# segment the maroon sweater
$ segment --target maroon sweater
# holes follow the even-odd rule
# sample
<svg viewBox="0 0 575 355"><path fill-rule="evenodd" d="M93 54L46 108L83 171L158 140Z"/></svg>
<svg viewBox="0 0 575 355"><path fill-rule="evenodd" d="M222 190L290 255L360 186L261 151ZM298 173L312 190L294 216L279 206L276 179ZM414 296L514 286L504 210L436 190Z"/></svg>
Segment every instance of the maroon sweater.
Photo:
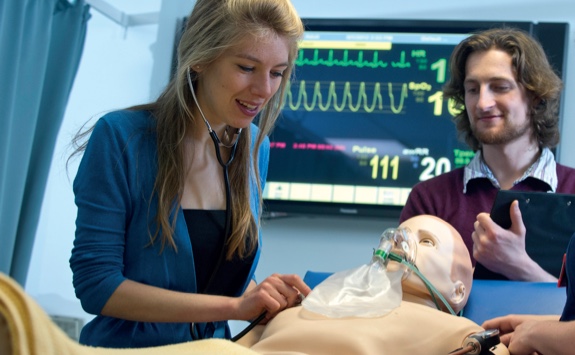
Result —
<svg viewBox="0 0 575 355"><path fill-rule="evenodd" d="M401 213L400 223L413 216L424 214L435 215L450 223L461 235L471 255L472 254L473 242L471 236L474 229L474 223L478 214L482 212L490 212L498 190L487 178L480 178L469 180L467 187L467 192L463 195L463 180L464 168L459 168L429 180L421 182L414 186ZM556 166L558 182L556 193L575 193L575 169L558 164ZM512 190L525 191L549 191L548 183L529 177L513 187ZM475 278L502 278L480 275L476 272ZM472 261L475 266L475 261L472 256Z"/></svg>

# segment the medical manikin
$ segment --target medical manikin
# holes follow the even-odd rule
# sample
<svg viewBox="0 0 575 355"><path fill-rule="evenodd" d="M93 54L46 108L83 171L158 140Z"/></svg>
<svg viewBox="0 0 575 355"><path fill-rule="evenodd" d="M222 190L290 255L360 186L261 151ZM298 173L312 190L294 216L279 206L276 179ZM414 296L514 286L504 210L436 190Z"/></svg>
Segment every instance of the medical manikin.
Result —
<svg viewBox="0 0 575 355"><path fill-rule="evenodd" d="M471 320L457 315L467 302L472 282L472 267L469 254L458 232L450 225L437 217L425 215L408 219L396 229L385 231L370 263L355 269L337 272L318 285L298 307L283 311L265 326L259 326L241 342L261 354L395 354L509 354L506 348L488 339L482 348L476 346L478 337L497 339Z"/></svg>
<svg viewBox="0 0 575 355"><path fill-rule="evenodd" d="M315 288L304 301L302 307L294 307L280 313L265 326L259 326L235 343L220 339L210 339L143 349L121 349L97 348L80 345L65 334L18 284L5 275L0 274L0 354L76 354L80 355L231 354L374 354L449 354L462 354L470 340L485 329L465 318L450 314L459 312L466 303L472 280L472 268L467 250L457 232L446 222L431 216L418 216L407 220L396 231L386 231L369 264L333 275ZM509 354L503 345L498 345L489 352L475 352L470 354ZM418 271L405 267L404 263L414 262ZM424 284L418 272L428 281L429 285ZM442 296L431 297L436 292Z"/></svg>

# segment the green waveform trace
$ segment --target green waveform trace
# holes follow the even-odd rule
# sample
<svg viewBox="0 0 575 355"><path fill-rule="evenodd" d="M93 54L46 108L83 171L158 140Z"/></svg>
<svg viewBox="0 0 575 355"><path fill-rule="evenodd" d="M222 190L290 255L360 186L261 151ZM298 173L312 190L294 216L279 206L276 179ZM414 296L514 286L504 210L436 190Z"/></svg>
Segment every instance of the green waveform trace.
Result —
<svg viewBox="0 0 575 355"><path fill-rule="evenodd" d="M383 111L384 107L383 102L383 96L380 83L374 83L373 96L370 104L367 92L365 82L360 82L357 94L357 98L354 103L354 98L352 94L351 83L346 81L343 85L343 91L339 99L336 90L336 81L329 82L328 88L325 100L321 90L321 82L317 81L313 86L313 92L310 100L306 88L306 81L303 80L299 83L297 95L292 94L291 85L287 88L286 102L283 104L288 106L291 111L298 111L302 106L305 111L313 111L317 109L324 112L334 109L337 113L347 110L354 112L362 110L368 113L372 113L376 110ZM408 96L408 85L404 83L401 86L401 92L397 104L393 90L393 83L387 83L387 86L391 112L395 114L400 114L403 109L405 100Z"/></svg>
<svg viewBox="0 0 575 355"><path fill-rule="evenodd" d="M303 49L300 49L300 53L296 62L296 66L305 66L303 65L318 66L322 65L329 67L337 66L342 67L373 68L386 68L389 64L386 62L379 60L377 51L373 51L373 56L371 60L364 60L364 50L357 51L358 53L357 60L349 59L349 50L344 50L343 52L342 59L338 59L334 58L334 49L329 49L327 59L323 59L319 57L319 50L315 48L313 56L311 59L304 58Z"/></svg>
<svg viewBox="0 0 575 355"><path fill-rule="evenodd" d="M406 61L406 55L405 51L403 51L401 52L400 61L396 62L392 62L392 67L395 68L407 68L411 67L411 63Z"/></svg>

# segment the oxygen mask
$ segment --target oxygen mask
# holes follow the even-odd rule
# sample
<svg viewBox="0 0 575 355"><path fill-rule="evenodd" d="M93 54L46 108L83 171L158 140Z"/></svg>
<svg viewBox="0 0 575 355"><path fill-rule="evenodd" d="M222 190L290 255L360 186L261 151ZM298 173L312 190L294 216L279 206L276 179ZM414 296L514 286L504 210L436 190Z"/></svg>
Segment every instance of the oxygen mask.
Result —
<svg viewBox="0 0 575 355"><path fill-rule="evenodd" d="M406 227L400 228L390 228L385 230L380 237L380 242L372 257L372 263L377 263L389 272L402 271L402 279L406 279L410 274L412 269L409 265L414 265L417 253L417 245L411 231Z"/></svg>

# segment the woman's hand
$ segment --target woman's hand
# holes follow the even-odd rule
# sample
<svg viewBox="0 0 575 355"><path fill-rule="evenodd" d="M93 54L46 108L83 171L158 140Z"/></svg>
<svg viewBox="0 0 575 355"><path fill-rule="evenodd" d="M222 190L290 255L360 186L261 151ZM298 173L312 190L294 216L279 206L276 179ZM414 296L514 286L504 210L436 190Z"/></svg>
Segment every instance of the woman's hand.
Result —
<svg viewBox="0 0 575 355"><path fill-rule="evenodd" d="M265 319L259 324L264 324L281 311L287 308L299 305L304 297L308 295L311 290L303 281L300 276L293 274L273 274L258 285L251 284L243 295L238 299L237 312L237 319L244 320L254 319L266 311Z"/></svg>

